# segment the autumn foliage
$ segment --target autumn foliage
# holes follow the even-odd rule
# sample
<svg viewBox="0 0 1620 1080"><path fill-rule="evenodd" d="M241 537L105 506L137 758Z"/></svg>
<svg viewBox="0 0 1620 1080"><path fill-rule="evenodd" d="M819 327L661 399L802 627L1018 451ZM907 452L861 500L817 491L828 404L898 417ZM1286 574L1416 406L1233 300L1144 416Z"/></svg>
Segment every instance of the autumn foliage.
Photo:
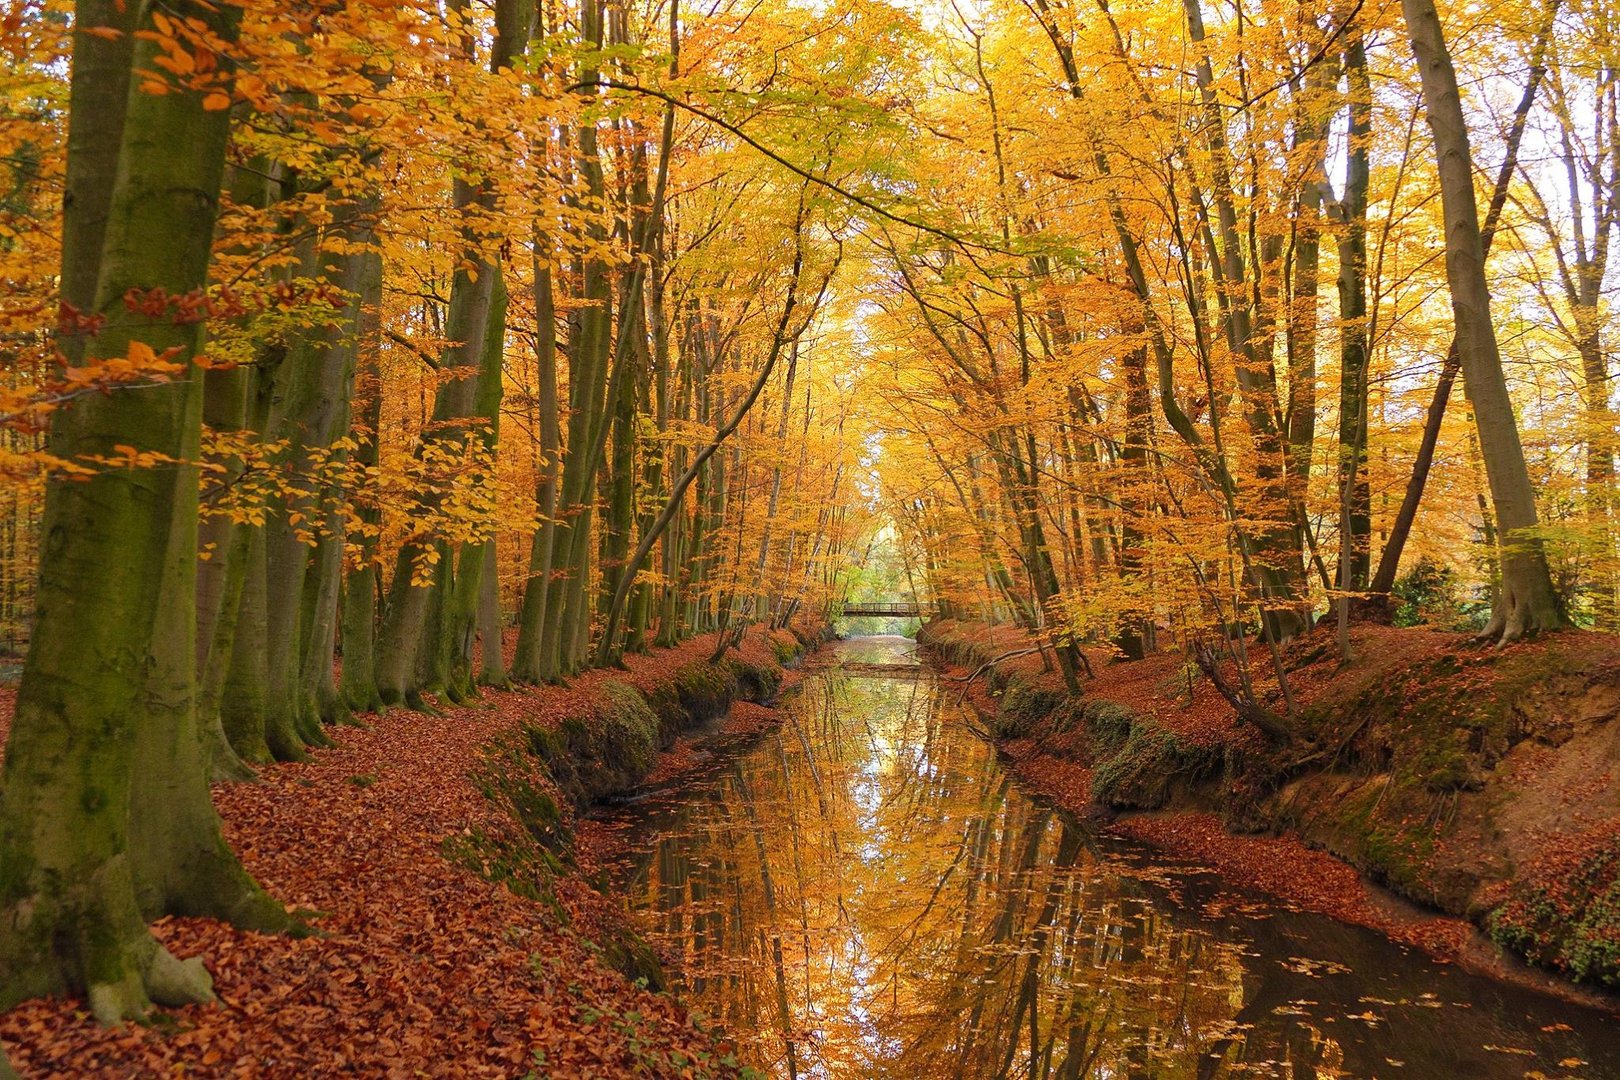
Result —
<svg viewBox="0 0 1620 1080"><path fill-rule="evenodd" d="M868 0L686 6L589 0L227 2L18 1L0 18L0 652L21 667L0 806L0 1009L44 995L77 996L106 1024L238 994L243 968L180 958L177 918L274 936L309 929L297 906L336 885L246 847L383 797L320 772L321 807L286 786L320 748L380 767L407 748L353 730L377 712L409 710L415 760L459 777L474 765L452 711L523 686L558 685L702 638L718 672L756 637L837 615L846 594L879 578L945 617L1008 626L1024 661L1073 695L1112 657L1167 667L1265 753L1297 752L1313 738L1309 679L1291 677L1290 651L1333 630L1337 660L1356 662L1357 623L1421 622L1503 645L1575 627L1620 629L1608 264L1620 199L1614 12L1579 0L1473 10L1426 0L1247 6L1209 2L905 4ZM1175 734L1120 790L1162 786L1164 767L1204 763L1207 744ZM392 803L425 861L432 823Z"/></svg>

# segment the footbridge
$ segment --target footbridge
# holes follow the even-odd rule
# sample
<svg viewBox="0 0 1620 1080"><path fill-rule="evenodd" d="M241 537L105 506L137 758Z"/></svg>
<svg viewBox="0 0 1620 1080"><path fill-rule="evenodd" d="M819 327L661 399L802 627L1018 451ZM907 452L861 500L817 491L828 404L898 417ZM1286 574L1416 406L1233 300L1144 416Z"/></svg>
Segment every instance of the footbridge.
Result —
<svg viewBox="0 0 1620 1080"><path fill-rule="evenodd" d="M932 613L932 605L913 600L901 600L899 601L851 601L844 604L840 614L844 617L874 617L915 618L928 619Z"/></svg>

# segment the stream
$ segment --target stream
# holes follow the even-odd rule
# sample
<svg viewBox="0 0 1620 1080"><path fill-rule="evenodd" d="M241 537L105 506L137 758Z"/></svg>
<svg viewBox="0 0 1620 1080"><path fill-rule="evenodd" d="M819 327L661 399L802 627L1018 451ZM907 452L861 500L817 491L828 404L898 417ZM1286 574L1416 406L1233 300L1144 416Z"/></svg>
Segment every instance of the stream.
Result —
<svg viewBox="0 0 1620 1080"><path fill-rule="evenodd" d="M612 809L606 821L628 832L630 856L614 869L614 885L646 934L674 961L689 1005L737 1042L739 1057L774 1077L1213 1078L1217 1077L1620 1078L1620 1023L1603 1014L1436 963L1373 932L1285 908L1145 849L1105 838L1024 792L969 727L959 688L917 661L914 641L891 637L844 641L783 706L780 726L742 747L718 748L697 774Z"/></svg>

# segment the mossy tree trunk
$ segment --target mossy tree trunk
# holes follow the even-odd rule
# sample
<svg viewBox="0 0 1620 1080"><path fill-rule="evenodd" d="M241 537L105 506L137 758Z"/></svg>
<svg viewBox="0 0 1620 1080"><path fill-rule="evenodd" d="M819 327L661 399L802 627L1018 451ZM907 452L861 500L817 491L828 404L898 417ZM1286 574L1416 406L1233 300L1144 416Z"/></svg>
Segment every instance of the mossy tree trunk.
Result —
<svg viewBox="0 0 1620 1080"><path fill-rule="evenodd" d="M468 619L464 639L463 656L470 670L474 636L479 640L481 653L478 673L471 681L477 685L503 687L508 686L502 640L503 621L498 575L497 540L492 536L474 549L479 568L470 595L476 609ZM504 280L497 281L479 386L478 413L484 424L484 437L492 455L500 439L500 417L504 395L503 367L509 299Z"/></svg>
<svg viewBox="0 0 1620 1080"><path fill-rule="evenodd" d="M540 674L546 680L575 673L583 662L591 617L591 522L600 451L607 422L604 405L617 389L610 377L612 342L612 292L609 266L598 255L585 259L582 275L582 305L577 312L577 332L570 355L568 437L562 465L552 583L547 592L547 614L543 623L554 631L542 644ZM606 189L595 126L586 122L577 131L577 166L591 206L605 199ZM582 37L595 49L604 42L604 6L597 0L583 0L580 12ZM602 224L593 220L585 231L593 247L607 240ZM600 73L589 62L580 66L579 83L593 85Z"/></svg>
<svg viewBox="0 0 1620 1080"><path fill-rule="evenodd" d="M477 685L510 689L503 645L504 618L502 609L500 584L498 574L497 543L492 539L481 546L483 565L479 604L477 634L480 644L480 660Z"/></svg>
<svg viewBox="0 0 1620 1080"><path fill-rule="evenodd" d="M211 757L211 774L215 780L248 780L256 775L231 744L222 724L221 703L224 684L230 665L251 538L248 526L236 522L228 513L216 513L199 523L200 562L198 567L197 600L198 723ZM247 426L248 395L254 378L252 369L213 369L204 374L203 426L216 431L239 431ZM227 462L227 474L216 482L219 489L225 489L242 475L241 461Z"/></svg>
<svg viewBox="0 0 1620 1080"><path fill-rule="evenodd" d="M420 662L424 643L432 648L433 635L428 632L435 592L446 575L442 554L431 570L429 562L436 540L424 535L407 541L399 551L388 596L388 603L377 645L376 670L379 694L385 705L420 705ZM481 254L468 253L476 262L475 270L458 269L453 280L446 335L451 341L442 359L444 369L477 368L482 353L495 269ZM476 378L463 376L445 383L439 390L432 419L432 429L425 440L442 442L463 437L463 421L472 414ZM458 180L458 205L472 206L472 186Z"/></svg>
<svg viewBox="0 0 1620 1080"><path fill-rule="evenodd" d="M263 528L239 513L223 513L201 524L200 539L210 556L200 567L198 590L198 641L200 662L199 721L205 733L217 728L229 755L241 763L273 761L265 738L268 674L265 661L266 617ZM280 339L259 343L253 364L204 373L204 430L264 432L269 414L273 381L287 355L287 347ZM285 172L279 163L261 155L228 172L227 184L233 203L265 210L281 197ZM225 493L241 478L235 466L217 485ZM216 763L230 764L225 753L216 754Z"/></svg>
<svg viewBox="0 0 1620 1080"><path fill-rule="evenodd" d="M353 383L355 334L362 255L326 256L313 241L306 271L349 293L351 301L329 321L307 331L277 370L266 438L280 448L276 457L287 478L280 503L269 515L264 526L267 615L267 730L288 729L282 739L308 745L329 745L313 700L312 665L306 663L306 653L324 646L313 639L318 629L329 636L336 605L335 581L326 582L327 596L322 604L322 575L334 572L332 538L327 534L336 501L326 486L335 442L347 431L348 399ZM321 545L327 545L327 562L320 562ZM347 232L347 222L338 222L337 232ZM342 536L334 538L340 552ZM282 756L274 740L271 749ZM329 638L324 648L330 658Z"/></svg>
<svg viewBox="0 0 1620 1080"><path fill-rule="evenodd" d="M382 708L375 672L376 623L379 591L377 553L381 514L374 493L361 491L355 499L355 516L362 526L356 539L357 554L352 564L345 568L341 613L342 671L338 691L346 707L353 712L373 712ZM365 258L365 273L360 299L359 336L355 395L359 413L351 409L351 437L355 443L354 462L363 476L375 469L378 462L378 431L381 420L381 378L376 355L380 344L383 266L380 254L370 253Z"/></svg>
<svg viewBox="0 0 1620 1080"><path fill-rule="evenodd" d="M484 681L475 677L472 666L475 640L487 629L481 618L487 601L493 602L493 640L484 640L485 661L493 651L498 663L501 651L498 596L490 597L485 590L486 579L493 583L495 538L491 537L480 543L465 545L460 552L454 591L448 597L443 641L447 650L445 682L453 700L477 698L476 685ZM501 272L496 269L474 405L475 437L482 441L486 452L493 457L499 440L499 417L504 394L503 365L509 296ZM492 684L504 684L504 665Z"/></svg>
<svg viewBox="0 0 1620 1080"><path fill-rule="evenodd" d="M145 918L167 911L212 915L266 928L286 925L286 916L251 881L224 843L207 791L206 762L197 727L196 589L198 484L202 382L191 360L202 342L200 323L134 315L124 307L129 289L184 297L204 287L229 129L229 113L205 111L195 90L156 95L128 92L113 177L102 202L76 197L67 204L63 285L108 321L99 335L76 342L77 358L124 357L136 343L170 354L186 368L162 385L82 399L53 418L50 451L69 460L127 445L175 464L100 471L87 479L48 481L35 629L19 693L0 797L0 972L0 1008L42 993L87 991L94 1014L105 1023L143 1015L150 1006L211 999L210 981L199 960L179 962L148 934ZM128 88L130 71L154 69L159 45L139 39L122 56L91 56L81 31L73 79L76 104L99 97L117 106L116 83ZM233 11L180 0L167 9L175 19L197 18L227 40L234 36ZM80 4L78 28L119 25L126 16L112 4ZM106 138L107 114L75 107L71 123L85 146L83 122Z"/></svg>
<svg viewBox="0 0 1620 1080"><path fill-rule="evenodd" d="M545 619L548 610L558 533L557 511L559 501L561 466L561 435L558 390L556 316L551 269L546 261L550 252L543 250L544 236L536 233L533 275L533 289L538 390L539 463L537 500L540 522L531 542L529 566L520 609L518 638L511 677L523 683L536 683L546 677L543 658L548 628Z"/></svg>

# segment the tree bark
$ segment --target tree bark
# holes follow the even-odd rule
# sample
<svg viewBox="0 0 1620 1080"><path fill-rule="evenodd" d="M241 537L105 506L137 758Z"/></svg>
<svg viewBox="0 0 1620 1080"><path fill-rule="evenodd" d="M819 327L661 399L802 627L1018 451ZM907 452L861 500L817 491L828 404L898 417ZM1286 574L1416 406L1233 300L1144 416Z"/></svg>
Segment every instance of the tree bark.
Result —
<svg viewBox="0 0 1620 1080"><path fill-rule="evenodd" d="M1401 0L1422 80L1423 96L1438 159L1446 237L1446 265L1456 323L1459 360L1475 412L1476 427L1502 543L1501 598L1482 636L1508 642L1533 632L1562 628L1566 618L1554 588L1540 537L1534 495L1507 386L1490 311L1468 137L1455 74L1433 0Z"/></svg>
<svg viewBox="0 0 1620 1080"><path fill-rule="evenodd" d="M1449 348L1428 409L1418 451L1402 502L1393 521L1376 571L1369 586L1370 593L1387 598L1394 585L1400 561L1425 489L1445 412L1460 365L1455 336ZM1482 257L1489 257L1497 221L1507 199L1529 113L1546 70L1545 59L1549 39L1559 4L1554 0L1548 6L1532 52L1529 74L1524 92L1516 108L1508 133L1504 158L1499 169L1481 235Z"/></svg>
<svg viewBox="0 0 1620 1080"><path fill-rule="evenodd" d="M1358 30L1350 33L1345 50L1349 150L1339 243L1340 369L1338 490L1340 494L1341 568L1337 584L1346 593L1365 588L1370 567L1370 493L1366 475L1369 369L1366 226L1370 180L1371 96L1364 43Z"/></svg>
<svg viewBox="0 0 1620 1080"><path fill-rule="evenodd" d="M74 345L89 360L124 357L136 342L171 355L183 370L160 385L81 400L53 417L49 449L68 460L129 445L177 464L105 471L78 480L50 479L47 488L36 625L21 683L0 793L0 959L0 1008L43 993L87 991L93 1013L105 1023L143 1016L152 1005L212 1000L210 981L199 960L178 961L146 931L145 917L167 912L210 915L264 928L286 926L286 915L250 879L225 844L209 797L207 767L197 726L196 586L201 377L191 362L201 344L201 323L165 318L134 318L123 300L130 289L185 297L204 287L230 123L226 111L206 111L196 90L154 95L135 89L128 94L113 176L101 204L75 198L64 254L64 282L76 289L94 279L92 310L108 317L103 331ZM150 70L161 49L153 40L137 40L121 75L116 64L75 66L74 79L91 98L134 70ZM178 0L168 11L177 18L195 17L227 41L235 36L232 11ZM82 4L80 27L119 24L109 12ZM106 118L76 112L69 123L99 124Z"/></svg>
<svg viewBox="0 0 1620 1080"><path fill-rule="evenodd" d="M361 405L357 424L351 408L351 437L354 441L353 462L361 479L361 490L351 492L355 515L361 527L356 542L358 552L352 565L345 568L340 626L342 659L339 693L351 713L375 712L384 707L377 686L375 659L379 585L377 546L382 514L374 493L365 490L372 470L377 466L382 391L378 355L381 339L381 312L383 267L381 256L373 252L365 256L365 277L361 289L355 398Z"/></svg>

